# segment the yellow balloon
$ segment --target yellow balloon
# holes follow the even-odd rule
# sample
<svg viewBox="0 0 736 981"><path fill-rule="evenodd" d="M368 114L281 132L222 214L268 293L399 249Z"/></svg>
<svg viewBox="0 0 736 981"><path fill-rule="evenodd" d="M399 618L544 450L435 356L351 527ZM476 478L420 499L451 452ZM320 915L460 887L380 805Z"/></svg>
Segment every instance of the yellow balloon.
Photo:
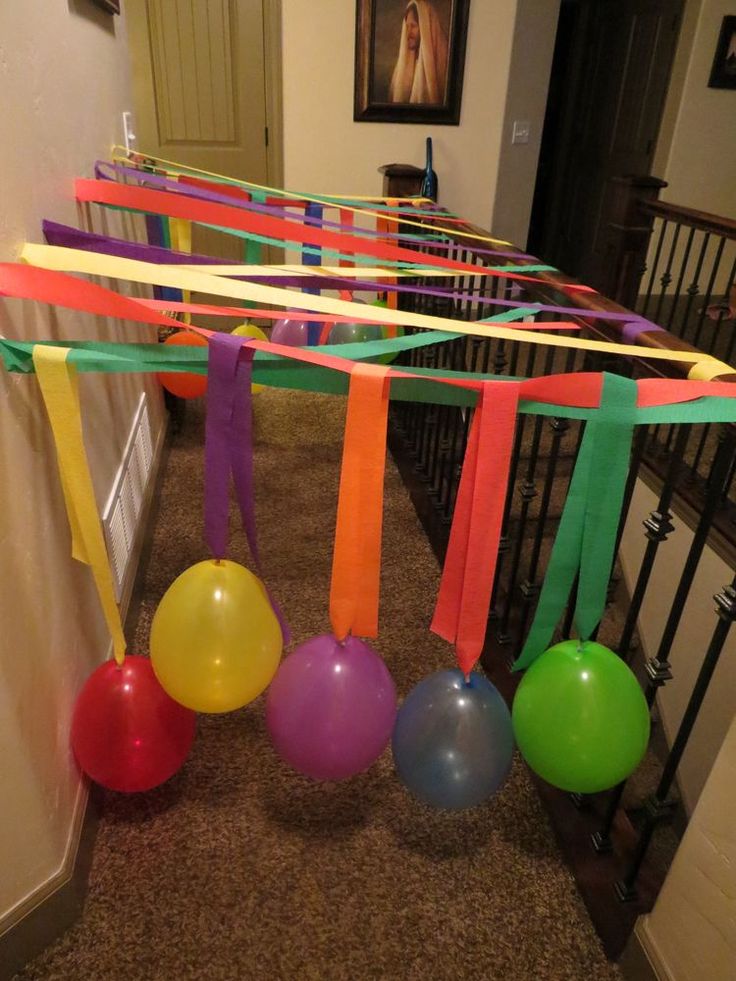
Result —
<svg viewBox="0 0 736 981"><path fill-rule="evenodd" d="M261 340L268 340L268 336L256 325L245 322L232 330L231 333L236 336L240 336L249 337ZM255 393L262 391L265 386L258 384L252 384L252 392Z"/></svg>
<svg viewBox="0 0 736 981"><path fill-rule="evenodd" d="M231 711L249 703L265 690L276 672L282 652L282 632L261 581L244 567L231 561L208 560L194 565L179 576L169 588L160 602L152 623L150 642L152 666L159 681L168 694L182 705L199 712L216 713Z"/></svg>

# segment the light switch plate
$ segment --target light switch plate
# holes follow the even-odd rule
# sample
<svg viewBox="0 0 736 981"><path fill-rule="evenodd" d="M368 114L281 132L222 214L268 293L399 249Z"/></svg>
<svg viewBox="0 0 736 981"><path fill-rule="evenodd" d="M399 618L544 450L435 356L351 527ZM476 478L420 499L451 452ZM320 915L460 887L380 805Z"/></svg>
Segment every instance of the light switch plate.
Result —
<svg viewBox="0 0 736 981"><path fill-rule="evenodd" d="M512 137L512 144L525 144L529 143L531 125L529 121L521 121L517 120L513 122Z"/></svg>
<svg viewBox="0 0 736 981"><path fill-rule="evenodd" d="M136 138L133 115L132 111L125 111L122 113L123 123L123 128L124 144L127 152L134 148Z"/></svg>

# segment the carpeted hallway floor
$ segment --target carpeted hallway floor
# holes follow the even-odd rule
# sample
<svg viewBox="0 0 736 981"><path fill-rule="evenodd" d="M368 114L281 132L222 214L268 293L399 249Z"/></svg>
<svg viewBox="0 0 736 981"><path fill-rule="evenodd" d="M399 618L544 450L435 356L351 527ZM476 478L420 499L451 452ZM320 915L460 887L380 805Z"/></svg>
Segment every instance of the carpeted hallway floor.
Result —
<svg viewBox="0 0 736 981"><path fill-rule="evenodd" d="M515 981L593 981L620 978L617 968L606 961L522 764L517 763L505 788L489 805L461 814L437 813L411 799L393 774L390 751L368 772L341 785L316 785L291 772L275 757L265 732L263 698L232 715L201 717L193 753L183 770L164 787L136 797L105 793L84 916L70 932L16 977L21 981L96 981L182 979L213 981L468 979ZM256 458L259 534L267 575L299 641L327 629L327 596L344 412L344 399L267 390L256 397ZM452 663L450 648L427 631L438 582L438 569L394 466L387 468L381 637L376 644L393 673L401 697L425 674ZM168 461L131 650L146 654L149 624L157 603L174 576L206 556L201 519L203 418L201 408L190 405L183 429L174 439ZM231 557L247 563L242 534L234 533Z"/></svg>

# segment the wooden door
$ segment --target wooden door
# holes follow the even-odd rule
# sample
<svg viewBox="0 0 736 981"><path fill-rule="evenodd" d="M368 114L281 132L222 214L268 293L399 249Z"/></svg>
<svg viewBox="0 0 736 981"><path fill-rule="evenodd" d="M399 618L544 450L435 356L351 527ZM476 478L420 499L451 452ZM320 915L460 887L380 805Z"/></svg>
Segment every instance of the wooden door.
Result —
<svg viewBox="0 0 736 981"><path fill-rule="evenodd" d="M264 45L264 0L125 0L134 82L137 149L162 158L265 185L278 182L279 175L269 173L266 56ZM206 229L194 228L193 250L240 260L243 256L242 243Z"/></svg>
<svg viewBox="0 0 736 981"><path fill-rule="evenodd" d="M546 260L591 285L601 289L609 261L609 203L612 193L611 178L629 175L649 176L677 41L684 0L567 0L562 11L566 33L566 50L557 52L553 71L564 74L563 82L552 86L558 100L551 117L556 123L553 133L544 132L548 146L542 150L548 184L542 195L544 208L535 208L530 246L541 252Z"/></svg>

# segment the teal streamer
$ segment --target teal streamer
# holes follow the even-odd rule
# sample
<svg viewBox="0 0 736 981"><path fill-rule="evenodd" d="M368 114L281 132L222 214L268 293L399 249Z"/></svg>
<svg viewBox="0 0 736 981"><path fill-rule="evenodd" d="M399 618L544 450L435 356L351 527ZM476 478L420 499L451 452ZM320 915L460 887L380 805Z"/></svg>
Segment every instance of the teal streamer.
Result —
<svg viewBox="0 0 736 981"><path fill-rule="evenodd" d="M575 577L579 569L583 536L585 505L595 438L595 416L587 422L556 536L534 618L522 651L512 667L514 671L526 668L549 646L555 628L568 601Z"/></svg>
<svg viewBox="0 0 736 981"><path fill-rule="evenodd" d="M600 408L596 418L595 440L590 467L581 550L580 572L574 621L579 636L583 641L589 638L599 623L604 613L629 467L636 415L637 387L634 379L604 373Z"/></svg>
<svg viewBox="0 0 736 981"><path fill-rule="evenodd" d="M534 619L520 656L514 664L514 670L526 668L548 647L569 599L575 578L579 574L578 594L574 619L576 628L582 640L589 638L603 614L628 470L633 430L637 420L637 386L631 379L604 372L600 406L587 423L548 566Z"/></svg>

